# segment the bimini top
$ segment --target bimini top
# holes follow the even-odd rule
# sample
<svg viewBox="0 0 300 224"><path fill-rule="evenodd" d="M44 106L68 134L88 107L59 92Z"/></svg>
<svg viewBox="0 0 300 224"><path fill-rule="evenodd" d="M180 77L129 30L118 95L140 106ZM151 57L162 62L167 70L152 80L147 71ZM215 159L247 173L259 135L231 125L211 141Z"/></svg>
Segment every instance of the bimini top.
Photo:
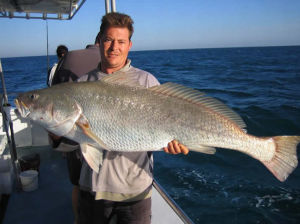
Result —
<svg viewBox="0 0 300 224"><path fill-rule="evenodd" d="M74 16L84 3L87 0L0 0L0 18L16 18L39 19L45 19L66 20L70 20Z"/></svg>

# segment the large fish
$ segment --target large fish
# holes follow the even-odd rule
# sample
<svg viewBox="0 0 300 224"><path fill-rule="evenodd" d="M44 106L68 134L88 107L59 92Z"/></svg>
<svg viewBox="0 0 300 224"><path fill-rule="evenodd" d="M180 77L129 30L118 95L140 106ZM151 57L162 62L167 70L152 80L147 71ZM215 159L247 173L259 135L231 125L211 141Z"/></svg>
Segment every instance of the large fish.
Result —
<svg viewBox="0 0 300 224"><path fill-rule="evenodd" d="M300 141L300 136L256 137L245 133L245 124L238 115L222 103L198 91L173 83L168 83L146 89L142 87L130 87L134 84L130 81L126 81L119 77L109 76L100 81L75 83L64 83L49 88L27 92L19 95L15 101L17 107L21 115L29 118L43 126L47 130L59 136L64 136L79 143L83 154L89 165L97 172L102 158L102 149L116 151L154 151L161 150L169 142L175 139L194 151L211 154L215 153L215 147L236 150L246 154L262 162L280 181L284 181L296 167L298 163L297 156L297 145Z"/></svg>

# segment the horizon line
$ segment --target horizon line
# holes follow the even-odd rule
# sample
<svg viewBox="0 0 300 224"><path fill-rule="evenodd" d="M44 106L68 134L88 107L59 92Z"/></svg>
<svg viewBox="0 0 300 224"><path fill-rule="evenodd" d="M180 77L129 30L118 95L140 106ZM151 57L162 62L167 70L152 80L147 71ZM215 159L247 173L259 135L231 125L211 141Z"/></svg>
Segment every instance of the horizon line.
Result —
<svg viewBox="0 0 300 224"><path fill-rule="evenodd" d="M128 53L133 52L137 52L154 51L169 51L184 50L188 50L207 49L220 49L239 48L259 48L278 47L300 47L300 43L298 46L298 44L294 45L293 44L291 45L273 45L255 46L240 46L222 47L204 47L186 48L179 48L161 49L148 49L136 50L132 50ZM47 57L47 55L28 55L29 56L14 56L4 57L0 57L0 59L12 58L31 57ZM82 49L76 49L70 51L82 50L85 48L80 48ZM57 56L54 54L50 54L52 55L48 55L49 56Z"/></svg>

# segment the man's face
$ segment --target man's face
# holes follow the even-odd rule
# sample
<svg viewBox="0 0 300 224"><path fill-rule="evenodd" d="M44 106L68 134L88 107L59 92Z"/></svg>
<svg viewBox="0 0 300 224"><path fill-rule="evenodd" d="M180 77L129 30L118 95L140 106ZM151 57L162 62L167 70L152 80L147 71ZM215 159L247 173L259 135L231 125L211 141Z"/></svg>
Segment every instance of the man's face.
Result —
<svg viewBox="0 0 300 224"><path fill-rule="evenodd" d="M129 30L126 28L115 27L111 27L106 30L106 31L101 38L100 43L101 65L101 67L105 72L110 73L114 72L122 68L126 64L126 60L130 49L132 45L132 43L129 39Z"/></svg>

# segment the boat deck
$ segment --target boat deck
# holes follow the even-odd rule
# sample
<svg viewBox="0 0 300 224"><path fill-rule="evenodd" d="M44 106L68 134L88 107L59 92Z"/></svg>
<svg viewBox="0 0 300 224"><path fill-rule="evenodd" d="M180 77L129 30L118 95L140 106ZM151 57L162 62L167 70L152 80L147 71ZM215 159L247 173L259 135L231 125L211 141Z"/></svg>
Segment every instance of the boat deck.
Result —
<svg viewBox="0 0 300 224"><path fill-rule="evenodd" d="M30 192L18 191L16 190L11 194L4 219L3 224L8 224L29 223L33 224L48 223L73 223L73 216L71 204L71 192L72 186L69 180L67 170L66 161L62 158L62 153L53 151L50 147L39 147L38 152L39 153L41 162L39 176L39 187L37 190ZM32 152L37 152L36 148L24 148L18 151L21 156L23 150L26 154Z"/></svg>

